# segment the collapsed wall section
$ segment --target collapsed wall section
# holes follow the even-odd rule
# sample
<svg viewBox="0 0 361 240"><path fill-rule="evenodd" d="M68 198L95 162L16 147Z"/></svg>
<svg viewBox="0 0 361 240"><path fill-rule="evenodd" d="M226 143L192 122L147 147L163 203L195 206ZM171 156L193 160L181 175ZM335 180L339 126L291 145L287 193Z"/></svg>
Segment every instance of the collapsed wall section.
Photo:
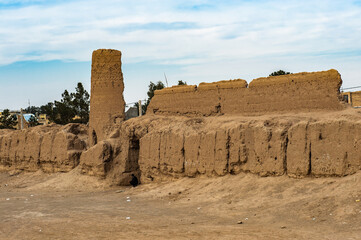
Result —
<svg viewBox="0 0 361 240"><path fill-rule="evenodd" d="M116 50L106 49L100 49L93 52L92 59L91 82L90 116L89 123L89 134L91 147L99 141L104 140L110 126L124 120L124 115L125 103L123 97L123 92L124 88L123 77L121 66L121 52Z"/></svg>
<svg viewBox="0 0 361 240"><path fill-rule="evenodd" d="M329 71L306 73L301 73L256 79L251 82L247 88L247 81L241 79L211 83L202 83L198 86L177 86L155 91L155 94L148 108L147 113L154 114L173 114L185 115L189 114L203 116L208 116L220 114L263 114L275 112L290 112L320 110L339 110L344 107L340 103L339 89L342 82L340 75L336 70L329 70Z"/></svg>

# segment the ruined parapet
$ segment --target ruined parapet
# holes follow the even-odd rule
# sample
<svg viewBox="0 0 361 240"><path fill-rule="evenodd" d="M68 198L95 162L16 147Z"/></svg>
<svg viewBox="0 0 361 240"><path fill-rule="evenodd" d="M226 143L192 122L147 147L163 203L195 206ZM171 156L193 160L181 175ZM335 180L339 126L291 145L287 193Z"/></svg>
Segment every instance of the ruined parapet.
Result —
<svg viewBox="0 0 361 240"><path fill-rule="evenodd" d="M125 104L123 96L124 85L123 80L123 76L121 68L121 52L116 50L106 49L100 49L93 52L92 59L91 82L90 116L89 125L90 145L93 146L99 141L104 140L110 126L115 123L123 121L124 119Z"/></svg>
<svg viewBox="0 0 361 240"><path fill-rule="evenodd" d="M210 83L202 83L198 86L186 86L182 88L166 88L155 92L155 94L148 108L148 113L152 114L181 115L189 115L206 116L224 114L233 114L260 115L269 113L286 112L305 112L317 110L340 110L344 108L340 101L340 93L339 89L342 82L340 74L336 70L332 70L319 72L290 74L286 75L255 79L248 86L246 81L240 79ZM191 87L193 91L187 91L186 87Z"/></svg>

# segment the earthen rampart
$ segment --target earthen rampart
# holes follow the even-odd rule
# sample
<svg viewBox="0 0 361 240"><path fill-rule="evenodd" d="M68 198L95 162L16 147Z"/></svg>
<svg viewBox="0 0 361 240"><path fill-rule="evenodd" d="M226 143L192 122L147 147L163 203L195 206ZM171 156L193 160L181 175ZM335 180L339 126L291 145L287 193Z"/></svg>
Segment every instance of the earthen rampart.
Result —
<svg viewBox="0 0 361 240"><path fill-rule="evenodd" d="M307 73L301 73L271 77L254 79L247 88L247 82L241 79L211 83L202 83L197 87L196 85L188 86L177 86L155 91L155 95L152 100L148 108L148 114L188 115L207 116L223 114L234 114L257 115L265 114L275 112L292 112L322 110L340 110L344 108L340 101L340 94L339 89L342 83L340 74L335 70Z"/></svg>
<svg viewBox="0 0 361 240"><path fill-rule="evenodd" d="M54 125L33 127L25 130L6 131L0 133L0 170L15 170L36 171L41 169L45 172L68 172L79 164L80 156L87 146L87 129L84 125L78 124L70 124L65 126Z"/></svg>

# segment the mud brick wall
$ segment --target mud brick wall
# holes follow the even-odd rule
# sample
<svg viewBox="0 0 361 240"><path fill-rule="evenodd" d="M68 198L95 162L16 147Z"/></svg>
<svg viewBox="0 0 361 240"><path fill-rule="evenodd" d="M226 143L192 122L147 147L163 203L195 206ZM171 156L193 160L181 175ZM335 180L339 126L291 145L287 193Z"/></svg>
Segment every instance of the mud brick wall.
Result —
<svg viewBox="0 0 361 240"><path fill-rule="evenodd" d="M239 114L256 115L277 112L292 112L322 110L338 110L343 109L343 105L339 103L340 97L339 89L342 83L340 74L335 70L307 73L301 73L271 77L254 79L248 86L246 81L241 79L211 83L202 83L198 86L177 86L156 91L154 96L148 108L148 113L153 114L158 114L179 115L190 114L202 116L208 116L220 114Z"/></svg>
<svg viewBox="0 0 361 240"><path fill-rule="evenodd" d="M124 116L125 104L123 96L124 85L121 64L121 52L116 50L106 49L100 49L93 52L92 59L91 82L90 116L89 125L90 144L94 145L99 141L104 140L108 128L112 125L120 122L124 120Z"/></svg>
<svg viewBox="0 0 361 240"><path fill-rule="evenodd" d="M15 170L36 171L40 169L46 172L68 172L79 164L81 153L86 149L87 141L87 130L84 125L76 124L70 124L65 126L54 125L52 126L40 126L31 128L24 130L9 131L0 133L0 170Z"/></svg>

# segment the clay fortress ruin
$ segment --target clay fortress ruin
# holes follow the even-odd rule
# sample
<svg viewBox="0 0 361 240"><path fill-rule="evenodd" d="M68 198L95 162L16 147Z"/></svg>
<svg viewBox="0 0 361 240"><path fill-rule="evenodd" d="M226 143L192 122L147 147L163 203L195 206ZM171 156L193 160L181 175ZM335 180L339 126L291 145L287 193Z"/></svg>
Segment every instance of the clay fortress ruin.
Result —
<svg viewBox="0 0 361 240"><path fill-rule="evenodd" d="M0 170L8 171L13 170L55 172L68 172L77 167L82 173L105 179L109 184L128 185L131 174L136 174L142 183L185 177L194 177L198 175L217 176L247 172L264 176L287 175L291 177L309 177L345 176L361 170L361 115L360 110L350 108L340 101L341 76L336 70L308 73L302 73L255 79L248 84L245 80L240 79L195 85L175 86L156 91L145 116L124 121L123 77L121 67L121 51L102 49L93 52L91 79L91 105L89 126L78 124L38 126L24 130L0 130Z"/></svg>

